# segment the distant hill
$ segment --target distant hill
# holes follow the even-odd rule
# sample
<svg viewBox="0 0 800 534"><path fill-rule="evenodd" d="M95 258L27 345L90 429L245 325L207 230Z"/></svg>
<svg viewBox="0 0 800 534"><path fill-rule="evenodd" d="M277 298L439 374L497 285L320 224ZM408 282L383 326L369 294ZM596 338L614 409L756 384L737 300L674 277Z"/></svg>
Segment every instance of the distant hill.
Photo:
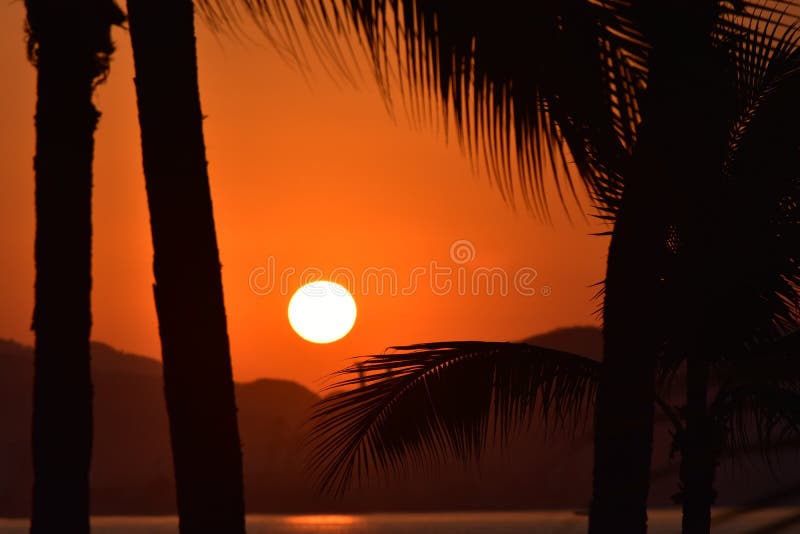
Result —
<svg viewBox="0 0 800 534"><path fill-rule="evenodd" d="M588 357L598 361L602 360L603 350L603 336L601 331L597 327L591 326L575 326L573 327L561 328L525 339L524 342L531 344L564 351Z"/></svg>
<svg viewBox="0 0 800 534"><path fill-rule="evenodd" d="M591 474L591 428L572 441L555 434L544 439L535 425L504 449L488 451L480 465L465 469L457 460L435 469L408 472L390 482L378 479L338 500L316 495L303 465L300 438L317 396L298 384L283 380L264 379L236 385L245 467L247 508L250 513L292 513L464 509L585 508L589 501ZM96 514L159 514L175 512L167 417L163 399L160 361L121 352L101 343L92 344L95 395L95 438L92 474L92 511ZM32 480L30 447L33 364L32 348L0 339L0 516L25 516L28 512ZM558 330L530 338L528 342L599 358L602 352L602 334L594 327L577 327ZM721 473L719 486L722 502L734 502L762 493L776 484L767 475L730 477L730 473ZM654 481L651 501L655 504L669 504L669 496L677 490L673 475ZM669 443L667 428L659 425L653 463L661 470L668 459Z"/></svg>

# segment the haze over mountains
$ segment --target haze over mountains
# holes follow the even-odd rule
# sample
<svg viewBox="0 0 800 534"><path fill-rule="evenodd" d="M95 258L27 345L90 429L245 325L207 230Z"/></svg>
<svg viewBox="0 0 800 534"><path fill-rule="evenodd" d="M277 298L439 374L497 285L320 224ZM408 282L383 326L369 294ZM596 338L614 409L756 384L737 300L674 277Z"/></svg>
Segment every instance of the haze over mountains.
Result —
<svg viewBox="0 0 800 534"><path fill-rule="evenodd" d="M554 508L585 508L589 502L591 478L591 427L573 441L562 435L548 435L546 441L534 426L502 450L490 449L480 466L465 467L456 461L440 467L410 472L390 480L375 480L339 499L317 495L308 473L303 470L303 454L300 445L304 424L318 396L293 381L264 379L236 385L245 467L246 502L249 513L296 513L428 510ZM102 343L92 344L95 397L95 434L92 479L92 514L164 514L176 512L167 420L163 397L160 361L124 353ZM33 363L32 349L10 341L0 341L0 517L24 516L28 514L32 480L30 440ZM734 477L726 466L721 472L718 486L721 503L738 503L768 492L780 485L759 466L746 467ZM602 352L602 335L595 327L578 327L558 330L530 338L529 342L574 352L598 359ZM667 505L677 486L674 475L655 478L651 500L654 505ZM669 436L665 424L658 425L654 467L663 472L669 456ZM797 461L782 465L783 484L800 479Z"/></svg>

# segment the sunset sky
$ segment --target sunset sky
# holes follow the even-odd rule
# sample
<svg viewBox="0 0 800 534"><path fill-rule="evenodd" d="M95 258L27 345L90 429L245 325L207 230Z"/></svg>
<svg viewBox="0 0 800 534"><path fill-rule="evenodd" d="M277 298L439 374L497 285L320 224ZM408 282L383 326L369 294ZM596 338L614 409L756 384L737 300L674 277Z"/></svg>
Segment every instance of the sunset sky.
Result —
<svg viewBox="0 0 800 534"><path fill-rule="evenodd" d="M288 378L318 390L323 376L345 365L347 357L383 351L388 345L451 339L516 340L560 326L596 323L593 284L602 279L607 239L589 235L603 228L578 216L572 226L560 215L548 226L521 209L511 210L484 174L473 174L455 142L430 128L411 128L400 110L394 121L368 75L358 89L334 81L319 67L307 78L290 66L262 39L236 41L210 32L201 22L198 27L199 70L209 168L221 257L235 379ZM95 151L93 338L123 350L154 357L160 353L152 291L152 251L140 151L131 55L127 31L115 29L116 51L108 81L97 91L96 104L102 113ZM25 59L22 1L4 5L0 12L0 118L0 158L3 176L0 180L0 336L32 344L34 202L33 159L34 138L35 70ZM287 306L304 270L318 268L326 279L333 270L352 279L359 317L350 335L330 345L315 345L298 338L287 322ZM508 295L490 295L485 283L473 289L476 269L500 267L509 279ZM523 272L534 295L522 295L514 286L514 274ZM384 287L380 288L371 273L382 272ZM283 289L280 283L281 273L292 273ZM275 274L275 288L268 288L270 273ZM431 271L442 273L432 285Z"/></svg>

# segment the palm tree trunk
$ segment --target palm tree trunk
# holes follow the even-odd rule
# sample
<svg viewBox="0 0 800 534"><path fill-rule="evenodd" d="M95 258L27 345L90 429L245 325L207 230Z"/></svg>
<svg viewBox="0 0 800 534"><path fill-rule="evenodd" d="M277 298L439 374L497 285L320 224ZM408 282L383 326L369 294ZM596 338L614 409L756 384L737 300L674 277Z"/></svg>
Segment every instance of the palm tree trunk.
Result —
<svg viewBox="0 0 800 534"><path fill-rule="evenodd" d="M652 310L657 299L659 281L657 268L659 234L658 218L640 209L646 204L645 199L635 199L632 186L626 190L624 202L617 219L608 254L604 311L604 358L597 395L595 426L593 497L590 513L589 532L595 534L619 532L629 534L645 533L647 529L647 507L653 434L655 356L658 349L653 330L655 319L644 310Z"/></svg>
<svg viewBox="0 0 800 534"><path fill-rule="evenodd" d="M92 104L93 77L79 58L71 57L67 50L50 50L42 46L38 56L35 176L37 221L35 251L36 273L33 327L35 334L35 364L33 436L34 482L32 532L89 532L88 481L92 436L92 390L90 369L91 213L93 136L99 115Z"/></svg>
<svg viewBox="0 0 800 534"><path fill-rule="evenodd" d="M707 403L709 372L708 364L700 358L688 358L687 363L687 397L685 433L680 442L682 455L680 470L681 497L683 509L682 525L684 534L708 534L710 530L710 511L715 499L714 481L717 464L717 456L714 452L713 428L707 412Z"/></svg>
<svg viewBox="0 0 800 534"><path fill-rule="evenodd" d="M154 248L155 299L161 338L166 400L170 424L181 533L205 532L244 533L244 514L242 461L218 252L207 170L198 85L192 0L128 0L129 22L134 55L143 158Z"/></svg>
<svg viewBox="0 0 800 534"><path fill-rule="evenodd" d="M647 530L647 507L653 439L656 364L660 348L659 332L663 281L661 277L667 226L664 194L669 178L665 163L671 156L671 143L665 141L672 131L672 98L669 77L661 78L659 61L655 60L651 66L650 89L645 103L648 123L642 125L636 151L625 179L625 187L613 231L608 253L603 311L604 355L595 408L595 426L593 494L590 510L589 534L623 533L644 534Z"/></svg>
<svg viewBox="0 0 800 534"><path fill-rule="evenodd" d="M32 436L34 475L31 534L65 533L80 534L89 533L89 474L92 440L92 388L90 368L91 293L91 208L94 135L99 115L92 102L95 80L105 69L104 59L111 53L110 25L121 20L110 17L113 12L90 13L86 5L27 0L26 4L29 36L29 53L37 68L36 153L34 161L36 218L35 257L36 268L35 301L32 328L35 333L35 369Z"/></svg>

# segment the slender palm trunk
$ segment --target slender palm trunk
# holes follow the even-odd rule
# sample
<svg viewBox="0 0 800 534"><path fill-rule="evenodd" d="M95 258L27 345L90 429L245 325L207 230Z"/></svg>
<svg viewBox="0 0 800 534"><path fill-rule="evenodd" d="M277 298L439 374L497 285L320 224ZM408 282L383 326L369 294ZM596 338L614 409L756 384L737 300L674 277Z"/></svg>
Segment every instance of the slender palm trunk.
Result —
<svg viewBox="0 0 800 534"><path fill-rule="evenodd" d="M710 510L715 500L714 481L718 458L714 446L713 427L707 412L707 404L709 371L707 362L699 358L692 358L687 361L687 397L685 433L681 441L681 453L680 480L683 511L682 525L684 534L708 534L710 530Z"/></svg>
<svg viewBox="0 0 800 534"><path fill-rule="evenodd" d="M134 55L142 148L154 250L155 296L162 347L166 401L169 415L181 533L218 532L228 534L244 533L244 514L242 461L218 252L207 170L198 85L192 0L128 0L129 22Z"/></svg>
<svg viewBox="0 0 800 534"><path fill-rule="evenodd" d="M89 532L88 480L92 437L92 390L90 370L89 340L91 325L90 295L91 285L91 212L93 137L98 117L92 102L93 75L86 67L86 58L76 57L66 49L54 50L42 45L38 57L36 127L37 133L35 162L37 223L35 252L36 272L34 320L35 346L34 418L33 430L34 488L32 533L63 532Z"/></svg>
<svg viewBox="0 0 800 534"><path fill-rule="evenodd" d="M99 115L92 102L95 79L105 71L105 61L111 52L110 24L121 22L121 15L109 1L106 11L93 11L91 2L64 3L28 0L26 4L30 44L29 52L38 72L36 113L35 198L37 222L35 248L36 276L34 313L32 327L35 333L35 369L33 415L33 447L34 481L31 526L32 534L59 533L80 534L89 532L89 474L92 440L92 387L90 370L91 290L91 208L94 135Z"/></svg>

